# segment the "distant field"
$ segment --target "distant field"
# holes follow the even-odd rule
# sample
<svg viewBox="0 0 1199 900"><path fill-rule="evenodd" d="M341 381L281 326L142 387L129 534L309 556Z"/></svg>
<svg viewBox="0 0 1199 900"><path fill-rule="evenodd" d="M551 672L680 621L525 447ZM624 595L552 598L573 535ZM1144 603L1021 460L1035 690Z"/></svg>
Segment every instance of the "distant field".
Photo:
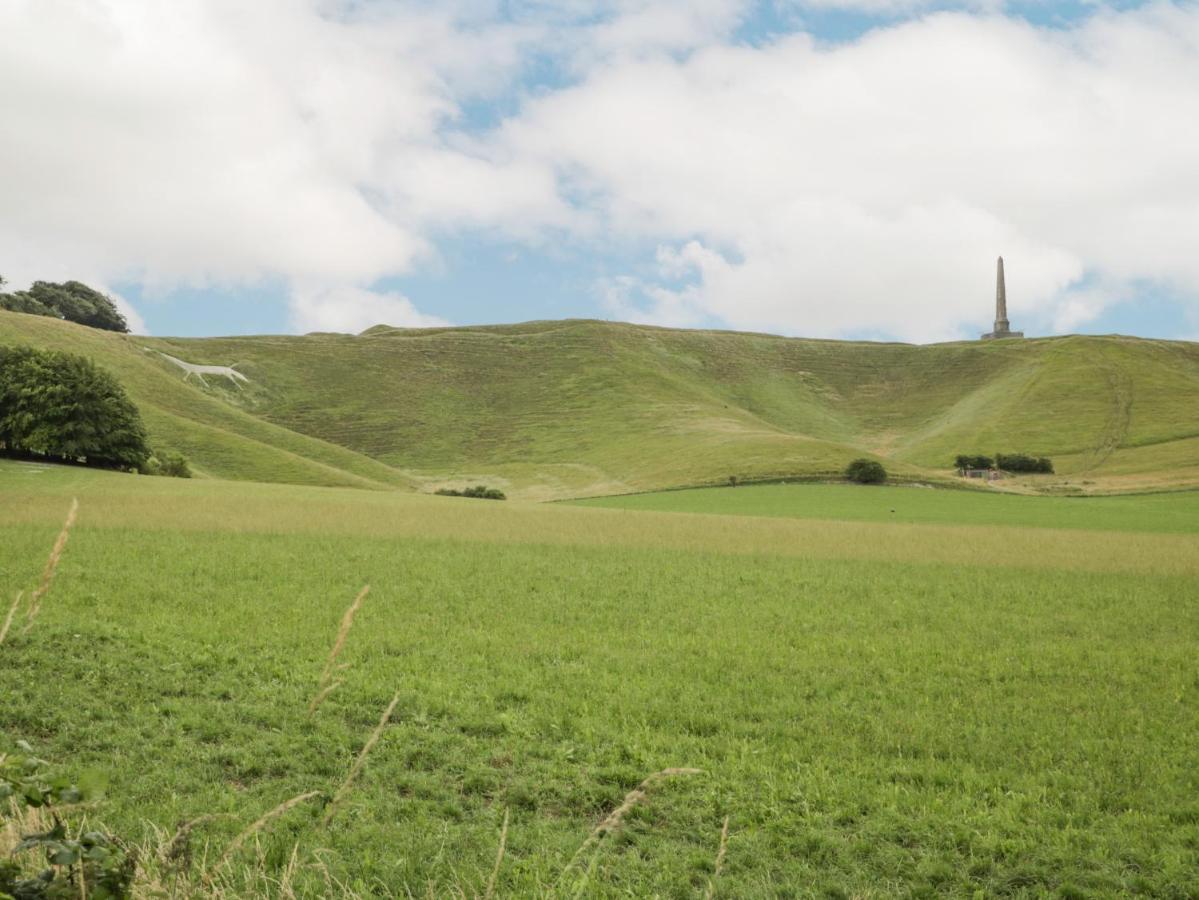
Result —
<svg viewBox="0 0 1199 900"><path fill-rule="evenodd" d="M299 895L326 893L316 860L360 895L480 895L493 865L505 810L511 821L496 896L698 896L711 884L717 897L1070 896L1195 896L1199 891L1199 692L1194 650L1199 631L1199 536L1149 532L1161 509L1190 498L1129 498L1101 514L1125 531L1008 528L977 503L1020 499L913 490L858 493L813 487L661 495L709 506L704 515L488 502L377 491L147 478L0 462L0 586L5 594L35 584L71 496L81 499L80 518L36 627L0 647L0 748L24 737L46 758L102 769L112 779L107 799L89 814L132 837L206 813L230 813L199 828L217 853L243 825L291 795L335 789L396 689L401 702L344 808L326 831L319 826L322 799L294 809L262 834L263 866L277 875L297 845ZM346 645L344 682L310 723L304 713L344 607L365 582L373 587ZM576 868L562 874L587 835L648 773L680 765L704 772L664 783ZM712 505L733 498L755 516L780 497L803 497L835 520L710 515ZM894 522L868 505L886 496L925 522ZM1072 501L1033 499L1049 518L1072 515ZM711 881L723 821L730 830L724 872Z"/></svg>
<svg viewBox="0 0 1199 900"><path fill-rule="evenodd" d="M574 501L575 505L641 510L792 518L976 525L997 525L1050 528L1199 534L1199 491L1133 496L1054 498L1012 495L978 491L933 490L913 487L783 484L682 490Z"/></svg>

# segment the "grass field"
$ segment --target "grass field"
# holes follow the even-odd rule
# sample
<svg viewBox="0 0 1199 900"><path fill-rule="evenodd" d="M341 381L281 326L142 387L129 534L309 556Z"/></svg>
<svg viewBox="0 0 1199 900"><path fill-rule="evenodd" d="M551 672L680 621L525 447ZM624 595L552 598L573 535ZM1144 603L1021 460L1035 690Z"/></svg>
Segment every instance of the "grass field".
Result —
<svg viewBox="0 0 1199 900"><path fill-rule="evenodd" d="M0 741L30 740L41 756L108 773L109 795L91 815L133 838L202 814L227 813L198 831L217 854L244 825L287 798L315 789L322 794L282 816L260 835L261 869L279 874L297 846L297 893L326 893L318 863L361 895L483 895L506 811L510 818L496 896L661 896L790 897L1199 895L1199 607L1193 602L1199 562L1193 496L1063 500L898 489L873 493L802 486L629 498L621 503L688 504L698 514L474 501L391 492L151 478L0 463L0 585L8 592L34 585L72 496L82 510L35 627L0 646ZM345 644L343 682L310 721L305 714L343 610L365 582L373 587ZM568 865L589 834L650 772L692 766L703 773L661 781L615 831ZM320 825L324 807L397 690L394 717L330 826ZM712 878L725 817L729 822L724 870ZM899 522L870 505L883 498L905 513ZM1076 519L1073 503L1098 512Z"/></svg>
<svg viewBox="0 0 1199 900"><path fill-rule="evenodd" d="M36 316L0 312L0 341L82 352L116 374L142 411L155 446L185 452L200 475L234 479L417 490L486 482L524 499L559 499L770 479L839 477L849 459L879 457L899 481L946 482L957 453L1023 452L1054 457L1060 476L1020 479L1005 486L1021 491L1094 493L1199 487L1199 343L1108 336L914 345L810 340L758 334L679 330L597 321L534 322L519 325L403 330L381 327L363 333L185 339L117 335ZM194 363L235 366L250 380L245 384L185 378L161 353Z"/></svg>
<svg viewBox="0 0 1199 900"><path fill-rule="evenodd" d="M1199 491L1130 496L1080 497L1042 497L901 487L818 484L774 484L670 491L573 501L577 505L631 510L880 522L988 525L1046 528L1199 534Z"/></svg>

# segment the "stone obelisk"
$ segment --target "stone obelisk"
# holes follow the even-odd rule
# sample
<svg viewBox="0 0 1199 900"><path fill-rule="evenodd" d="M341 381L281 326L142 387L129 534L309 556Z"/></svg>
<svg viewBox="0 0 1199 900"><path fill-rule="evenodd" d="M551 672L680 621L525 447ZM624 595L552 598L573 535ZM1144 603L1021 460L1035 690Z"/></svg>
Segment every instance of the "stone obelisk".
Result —
<svg viewBox="0 0 1199 900"><path fill-rule="evenodd" d="M1007 316L1006 297L1006 290L1003 259L1001 255L997 262L996 305L996 313L993 332L997 334L1009 333L1010 329L1010 323Z"/></svg>
<svg viewBox="0 0 1199 900"><path fill-rule="evenodd" d="M982 339L1014 338L1023 337L1023 332L1014 332L1010 330L1010 324L1007 314L1004 263L1001 255L997 262L996 291L996 308L993 332L982 335Z"/></svg>

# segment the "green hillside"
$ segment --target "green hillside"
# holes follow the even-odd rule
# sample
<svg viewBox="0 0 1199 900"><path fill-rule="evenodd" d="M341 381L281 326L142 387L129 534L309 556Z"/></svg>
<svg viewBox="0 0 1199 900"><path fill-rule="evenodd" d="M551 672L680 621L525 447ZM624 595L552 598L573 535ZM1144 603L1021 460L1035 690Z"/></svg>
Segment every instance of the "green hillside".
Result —
<svg viewBox="0 0 1199 900"><path fill-rule="evenodd" d="M378 327L360 334L162 340L108 335L45 319L1 313L0 338L87 352L119 375L145 414L154 440L180 448L207 474L268 480L418 486L485 481L531 499L610 494L686 485L836 474L854 455L877 454L900 479L948 479L952 456L964 452L1026 452L1055 458L1060 477L1008 481L1014 489L1109 491L1199 486L1199 344L1118 337L1070 337L921 346L794 339L744 333L675 330L595 321L536 322L519 325L411 330ZM215 377L202 384L148 349L156 349L194 364L233 365L250 380L243 387Z"/></svg>
<svg viewBox="0 0 1199 900"><path fill-rule="evenodd" d="M140 409L154 448L179 450L188 456L197 475L225 478L310 484L373 487L405 486L411 483L400 472L351 450L275 425L251 414L213 388L206 391L195 382L184 382L182 371L144 349L142 339L38 316L0 312L0 343L23 343L86 355L116 375Z"/></svg>

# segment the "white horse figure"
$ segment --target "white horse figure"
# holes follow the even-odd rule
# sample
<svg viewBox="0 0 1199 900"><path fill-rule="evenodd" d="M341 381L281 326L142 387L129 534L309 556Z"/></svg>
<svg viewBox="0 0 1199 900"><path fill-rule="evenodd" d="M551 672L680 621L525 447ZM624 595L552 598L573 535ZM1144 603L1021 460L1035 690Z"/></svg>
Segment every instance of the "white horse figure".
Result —
<svg viewBox="0 0 1199 900"><path fill-rule="evenodd" d="M229 366L203 365L192 364L156 350L168 360L185 371L184 382L194 375L203 383L208 385L203 376L208 375L226 377L234 381L234 383L241 382L249 383L249 379Z"/></svg>

